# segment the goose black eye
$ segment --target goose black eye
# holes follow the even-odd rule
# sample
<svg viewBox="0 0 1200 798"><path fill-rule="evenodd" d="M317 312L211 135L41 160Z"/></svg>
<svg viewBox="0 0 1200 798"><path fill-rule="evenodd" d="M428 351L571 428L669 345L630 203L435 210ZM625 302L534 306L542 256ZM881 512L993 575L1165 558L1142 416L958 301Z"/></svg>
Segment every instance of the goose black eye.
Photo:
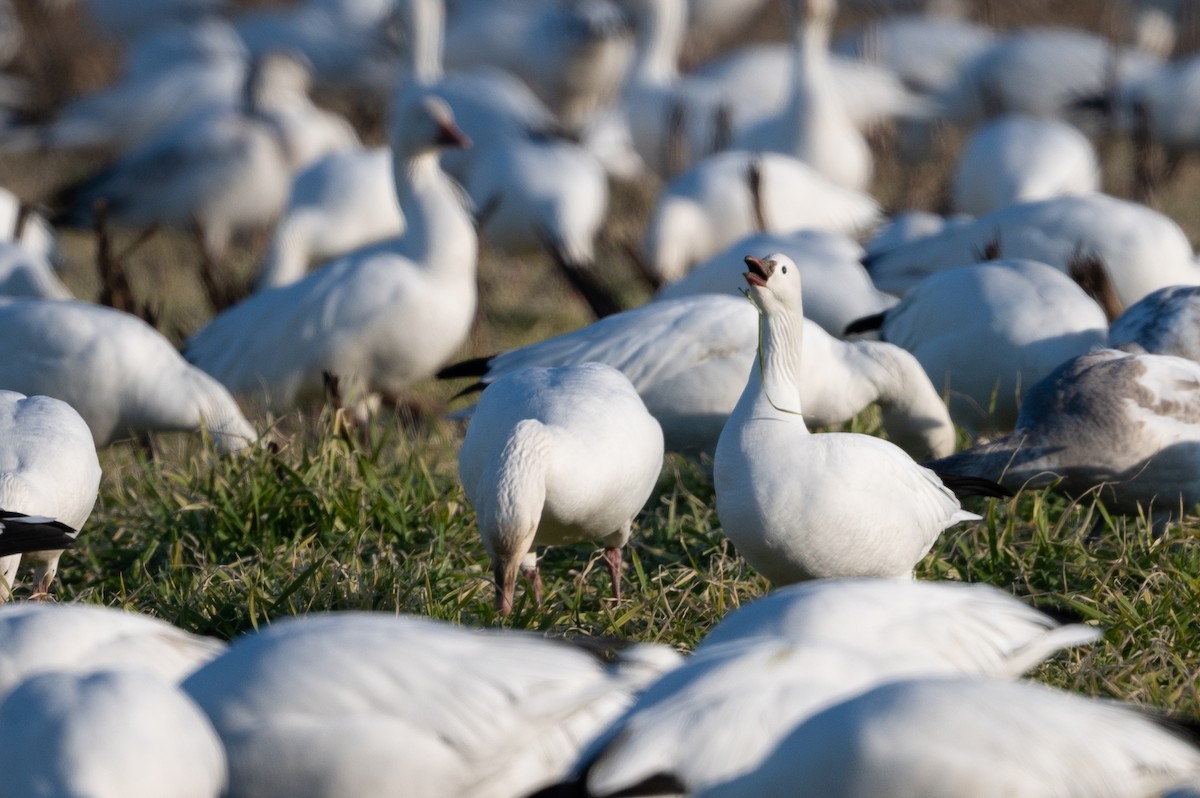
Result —
<svg viewBox="0 0 1200 798"><path fill-rule="evenodd" d="M787 272L787 268L786 266L782 266L781 268L781 272L784 274L788 273Z"/></svg>

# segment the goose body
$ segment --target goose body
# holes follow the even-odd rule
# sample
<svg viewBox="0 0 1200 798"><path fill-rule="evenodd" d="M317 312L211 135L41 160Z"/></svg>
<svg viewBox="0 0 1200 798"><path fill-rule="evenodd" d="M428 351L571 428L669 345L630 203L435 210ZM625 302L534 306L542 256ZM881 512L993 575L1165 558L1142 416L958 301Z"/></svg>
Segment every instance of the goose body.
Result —
<svg viewBox="0 0 1200 798"><path fill-rule="evenodd" d="M145 673L110 671L79 675L60 672L42 673L29 678L0 701L0 765L4 770L7 790L28 797L95 798L218 798L226 787L227 768L222 743L205 715L178 687Z"/></svg>
<svg viewBox="0 0 1200 798"><path fill-rule="evenodd" d="M709 293L740 295L742 280L742 253L749 251L780 251L792 258L800 270L805 286L805 317L832 335L840 336L850 322L871 314L882 312L896 303L896 298L876 290L861 262L863 251L859 245L845 235L814 230L802 230L787 234L758 233L739 240L696 266L680 280L665 285L655 294L654 301Z"/></svg>
<svg viewBox="0 0 1200 798"><path fill-rule="evenodd" d="M447 68L454 70L483 65L498 66L522 79L570 130L579 131L598 111L611 105L619 94L631 60L633 46L632 33L621 9L608 0L567 3L555 0L521 4L499 4L478 0L462 0L452 5L446 29Z"/></svg>
<svg viewBox="0 0 1200 798"><path fill-rule="evenodd" d="M0 697L31 675L48 671L83 673L99 670L132 670L149 674L169 682L177 682L225 649L225 644L217 639L187 633L162 620L146 615L96 605L76 604L46 604L31 602L0 607Z"/></svg>
<svg viewBox="0 0 1200 798"><path fill-rule="evenodd" d="M1000 260L938 272L918 284L898 304L884 313L880 336L914 354L935 385L948 392L951 416L971 429L1009 429L1016 420L1020 393L1066 360L1105 342L1106 318L1103 310L1072 280L1057 270L1036 261ZM980 351L989 355L979 359Z"/></svg>
<svg viewBox="0 0 1200 798"><path fill-rule="evenodd" d="M780 152L796 156L836 184L862 192L869 188L873 169L873 157L864 137L847 112L832 81L828 53L832 21L836 11L836 0L793 0L787 5L792 15L793 45L792 85L790 102L779 116L766 119L741 131L733 140L733 147L740 150Z"/></svg>
<svg viewBox="0 0 1200 798"><path fill-rule="evenodd" d="M670 182L658 199L643 238L642 251L647 268L656 280L667 283L681 279L692 267L754 232L789 233L805 228L844 233L852 237L869 229L881 219L881 208L871 196L833 184L800 160L784 154L729 151L710 157Z"/></svg>
<svg viewBox="0 0 1200 798"><path fill-rule="evenodd" d="M760 361L751 367L748 382L718 441L714 463L717 512L725 533L752 566L777 585L837 575L911 578L914 566L927 553L944 528L979 517L962 509L954 493L931 471L920 466L895 444L870 436L848 433L811 434L804 423L800 402L803 318L799 272L787 256L777 253L763 260L747 257L751 295L763 313Z"/></svg>
<svg viewBox="0 0 1200 798"><path fill-rule="evenodd" d="M257 439L257 434L227 390L203 372L187 364L167 339L139 318L120 311L77 301L22 299L0 304L0 337L9 342L12 350L0 358L0 384L29 395L44 394L69 403L87 423L97 447L116 440L161 431L195 431L206 428L222 451L237 451Z"/></svg>
<svg viewBox="0 0 1200 798"><path fill-rule="evenodd" d="M868 270L879 289L901 296L920 280L935 271L977 262L990 243L997 243L1002 257L1036 260L1066 271L1078 252L1099 257L1121 303L1128 306L1154 290L1169 285L1200 283L1200 273L1186 235L1173 220L1143 205L1100 194L1088 194L1021 203L994 211L968 224L948 226L942 232L878 254L867 261Z"/></svg>
<svg viewBox="0 0 1200 798"><path fill-rule="evenodd" d="M853 797L948 796L1096 796L1131 798L1155 794L1200 772L1200 749L1131 706L1087 698L1026 682L925 678L889 682L836 705L804 721L785 737L757 770L696 795L763 798L800 795Z"/></svg>
<svg viewBox="0 0 1200 798"><path fill-rule="evenodd" d="M667 449L695 456L713 454L722 428L741 395L741 382L753 363L758 342L758 314L745 299L710 294L655 302L602 319L579 330L494 356L475 374L485 384L524 367L604 362L624 372L662 427ZM892 439L920 458L931 452L950 453L954 446L954 431L945 405L914 358L899 347L879 342L842 342L805 320L800 397L806 421L816 427L843 424L873 403L879 403L884 427Z"/></svg>
<svg viewBox="0 0 1200 798"><path fill-rule="evenodd" d="M110 87L71 100L44 126L14 129L0 138L0 148L12 151L71 149L92 146L111 146L123 152L143 144L199 111L236 106L247 72L247 51L230 25L222 20L212 18L192 24L176 23L148 33L132 44L126 57L123 77Z"/></svg>
<svg viewBox="0 0 1200 798"><path fill-rule="evenodd" d="M661 773L671 773L690 794L723 783L755 768L792 727L815 712L885 681L902 677L974 675L1014 677L1059 649L1096 640L1099 630L1079 625L1065 626L990 586L874 580L821 580L780 589L739 609L722 620L685 663L649 686L626 712L585 749L574 769L592 797L619 794Z"/></svg>
<svg viewBox="0 0 1200 798"><path fill-rule="evenodd" d="M464 490L477 514L480 532L491 559L497 586L497 604L506 615L511 610L516 577L520 568L536 573L536 546L602 539L605 543L615 595L620 597L619 572L621 549L630 537L634 517L640 512L656 483L663 461L663 432L627 378L616 369L598 362L558 367L521 369L499 378L484 390L474 411L459 456L459 470Z"/></svg>
<svg viewBox="0 0 1200 798"><path fill-rule="evenodd" d="M560 777L583 743L628 705L631 694L662 670L679 662L677 654L662 647L639 646L626 652L617 664L605 667L593 656L564 643L521 632L471 630L424 618L361 613L340 613L285 620L234 642L228 653L191 676L182 686L210 716L229 753L231 794L271 798L338 798L349 795L463 796L521 796Z"/></svg>
<svg viewBox="0 0 1200 798"><path fill-rule="evenodd" d="M1012 115L996 119L977 128L968 139L959 157L952 180L952 205L957 212L980 216L1015 203L1033 201L1068 194L1087 194L1100 190L1100 166L1095 150L1090 141L1073 126L1058 120Z"/></svg>
<svg viewBox="0 0 1200 798"><path fill-rule="evenodd" d="M186 343L186 357L236 394L251 397L276 410L291 409L296 403L323 396L325 372L338 378L346 400L365 413L379 394L396 397L411 383L430 375L460 347L473 321L476 301L475 270L477 240L455 185L441 171L436 160L439 143L463 145L464 140L446 103L419 90L398 110L396 183L399 205L408 224L404 237L359 250L292 284L260 292L216 317Z"/></svg>
<svg viewBox="0 0 1200 798"><path fill-rule="evenodd" d="M1195 423L1200 405L1200 363L1168 355L1136 354L1109 349L1098 349L1067 361L1025 392L1013 433L938 461L937 466L993 479L1014 487L1044 487L1053 484L1073 497L1095 493L1112 512L1134 515L1149 513L1159 522L1191 511L1200 499L1200 424Z"/></svg>
<svg viewBox="0 0 1200 798"><path fill-rule="evenodd" d="M0 557L0 601L10 596L22 555L37 564L32 583L34 594L45 594L55 575L62 551L78 534L90 515L98 494L101 471L90 431L81 416L67 403L45 396L27 396L11 391L0 391L0 511L17 516L0 521L0 556L19 535L32 537L32 542L23 542L10 554ZM29 517L53 523L29 527Z"/></svg>

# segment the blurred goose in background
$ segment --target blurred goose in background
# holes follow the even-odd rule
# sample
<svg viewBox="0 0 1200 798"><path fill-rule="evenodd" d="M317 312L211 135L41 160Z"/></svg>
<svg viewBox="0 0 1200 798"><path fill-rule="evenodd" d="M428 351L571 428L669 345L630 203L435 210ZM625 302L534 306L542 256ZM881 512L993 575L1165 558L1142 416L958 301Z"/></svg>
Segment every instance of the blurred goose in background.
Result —
<svg viewBox="0 0 1200 798"><path fill-rule="evenodd" d="M1094 493L1111 512L1152 518L1159 533L1169 521L1190 512L1200 499L1200 362L1166 355L1138 354L1099 348L1065 362L1025 392L1013 433L934 462L931 466L993 479L1013 488L1054 486L1074 498Z"/></svg>
<svg viewBox="0 0 1200 798"><path fill-rule="evenodd" d="M259 292L219 315L187 341L184 356L236 394L259 400L268 408L283 412L304 401L323 398L328 377L337 380L341 397L361 419L385 396L395 400L413 382L430 376L462 346L475 316L477 238L457 187L441 170L437 161L439 149L467 144L446 103L420 90L420 83L412 85L395 114L393 143L396 193L407 225L405 236L357 251L292 284Z"/></svg>
<svg viewBox="0 0 1200 798"><path fill-rule="evenodd" d="M822 580L780 589L740 608L722 620L685 663L661 677L636 698L635 704L586 747L573 769L581 794L592 796L637 794L637 788L663 773L672 774L689 795L728 781L756 767L793 726L826 707L883 682L904 677L973 675L1014 678L1062 648L1089 643L1099 638L1099 629L1080 625L1064 626L991 586L880 580Z"/></svg>
<svg viewBox="0 0 1200 798"><path fill-rule="evenodd" d="M646 171L664 178L673 176L704 156L724 148L728 140L728 131L721 128L722 97L710 87L679 73L679 60L686 30L687 0L629 0L624 4L633 17L636 35L634 58L615 113L619 124L628 128L629 141Z"/></svg>
<svg viewBox="0 0 1200 798"><path fill-rule="evenodd" d="M659 196L644 234L641 249L644 270L655 283L670 283L682 278L692 267L755 232L791 233L804 228L831 231L855 236L868 230L882 218L882 209L870 195L834 184L800 160L784 154L731 151L708 157L670 182Z"/></svg>
<svg viewBox="0 0 1200 798"><path fill-rule="evenodd" d="M216 265L221 261L235 233L255 231L274 222L283 209L294 170L331 148L340 149L358 140L342 119L318 111L306 97L307 68L285 54L272 54L260 59L246 84L245 107L210 109L189 117L82 183L63 190L60 222L77 226L94 225L97 213L119 226L152 229L160 224L194 231L202 247L202 280L216 306L228 304L223 278L216 274Z"/></svg>
<svg viewBox="0 0 1200 798"><path fill-rule="evenodd" d="M759 233L739 240L697 266L679 281L665 285L654 295L654 301L708 293L716 293L741 296L743 284L744 252L778 251L788 255L799 267L805 288L804 308L806 320L814 322L831 335L840 337L848 324L864 316L882 312L896 304L896 298L878 291L861 263L863 249L852 240L838 233L804 230L790 234Z"/></svg>
<svg viewBox="0 0 1200 798"><path fill-rule="evenodd" d="M37 674L22 683L0 702L0 765L4 770L7 788L21 795L91 796L98 798L219 798L227 783L227 768L223 746L207 717L179 688L150 674L116 671L80 675L58 672Z"/></svg>
<svg viewBox="0 0 1200 798"><path fill-rule="evenodd" d="M936 98L945 117L960 124L970 124L996 115L1017 113L1038 117L1070 117L1082 122L1078 111L1072 111L1079 100L1137 80L1157 70L1163 62L1160 56L1129 47L1114 47L1109 39L1091 32L1070 28L1028 27L1009 34L960 67L957 79Z"/></svg>
<svg viewBox="0 0 1200 798"><path fill-rule="evenodd" d="M201 112L236 106L243 91L248 68L248 52L232 27L222 19L210 18L191 24L177 22L149 32L133 41L125 56L122 79L107 88L73 99L58 112L53 120L43 125L17 128L0 136L0 148L6 151L55 150L88 147L111 147L120 153L142 146L183 120Z"/></svg>
<svg viewBox="0 0 1200 798"><path fill-rule="evenodd" d="M568 131L579 132L597 112L609 107L618 97L632 58L633 40L630 24L623 11L610 0L542 0L517 4L475 0L450 0L446 31L446 68L451 71L483 66L498 67L519 77L548 106Z"/></svg>
<svg viewBox="0 0 1200 798"><path fill-rule="evenodd" d="M1020 393L1068 359L1105 343L1108 322L1103 309L1066 275L1045 264L1030 260L1004 259L937 272L916 285L898 304L874 319L865 319L846 328L848 333L878 329L881 339L903 347L917 358L935 386L948 393L951 417L970 430L1009 430L1016 421Z"/></svg>
<svg viewBox="0 0 1200 798"><path fill-rule="evenodd" d="M32 596L45 597L56 574L58 561L64 549L70 546L90 516L98 494L101 470L88 426L76 411L65 402L45 396L27 396L10 390L0 390L0 602L10 597L22 556L36 563L32 581ZM6 337L15 347L18 343Z"/></svg>
<svg viewBox="0 0 1200 798"><path fill-rule="evenodd" d="M1177 356L1200 362L1200 285L1168 286L1151 293L1125 310L1109 327L1108 346L1128 351Z"/></svg>
<svg viewBox="0 0 1200 798"><path fill-rule="evenodd" d="M472 376L480 379L474 390L524 367L602 362L621 370L630 380L663 429L667 449L692 456L712 455L723 426L741 395L743 379L753 365L759 340L757 312L745 299L712 294L659 301L614 315L572 332L497 355L452 366L439 373L440 378ZM891 440L922 459L932 452L950 453L954 448L954 431L946 406L913 356L891 344L866 341L842 342L806 320L802 342L800 401L806 422L814 426L835 426L845 423L873 403L880 406L882 423Z"/></svg>
<svg viewBox="0 0 1200 798"><path fill-rule="evenodd" d="M21 299L0 303L0 338L10 344L0 356L0 384L29 395L42 394L68 402L85 419L97 447L128 437L142 438L153 431L207 431L220 451L238 451L257 439L257 434L226 389L202 371L187 364L167 339L135 315L77 301Z"/></svg>
<svg viewBox="0 0 1200 798"><path fill-rule="evenodd" d="M1200 283L1200 273L1186 235L1173 220L1143 205L1102 194L1088 194L1020 203L994 211L970 223L948 225L939 233L871 255L865 263L878 289L901 296L925 277L937 271L976 262L992 246L1005 258L1036 260L1066 272L1080 254L1100 260L1121 305L1128 306L1154 290L1169 285Z"/></svg>
<svg viewBox="0 0 1200 798"><path fill-rule="evenodd" d="M996 35L993 29L954 15L900 13L873 18L863 26L840 35L832 46L836 54L882 65L889 69L910 89L924 96L935 95L956 81L963 65L993 44Z"/></svg>
<svg viewBox="0 0 1200 798"><path fill-rule="evenodd" d="M55 671L81 674L99 670L130 670L150 674L176 684L197 668L223 652L227 646L222 641L185 632L165 621L148 615L97 605L80 604L18 603L0 608L0 698L30 676L40 672Z"/></svg>
<svg viewBox="0 0 1200 798"><path fill-rule="evenodd" d="M325 156L298 174L292 184L287 205L274 230L260 269L255 288L259 290L285 285L300 279L311 268L365 246L400 236L404 230L404 219L398 204L392 178L392 156L387 146L335 153Z"/></svg>
<svg viewBox="0 0 1200 798"><path fill-rule="evenodd" d="M538 604L542 599L535 547L602 539L615 599L620 600L621 548L629 541L633 521L653 491L663 464L663 431L624 374L609 366L595 362L549 368L533 367L511 372L491 382L479 397L459 453L459 475L468 500L476 511L479 529L490 557L496 585L496 605L502 616L511 613L516 579L519 571L531 582Z"/></svg>
<svg viewBox="0 0 1200 798"><path fill-rule="evenodd" d="M724 532L754 568L778 586L814 578L849 576L908 578L943 530L964 520L979 520L979 516L962 509L953 486L963 494L1004 495L996 484L939 475L916 464L902 449L883 439L852 433L810 434L801 411L803 317L800 273L788 256L777 252L766 258L746 257L751 298L762 314L759 361L751 366L747 384L720 435L714 460L716 507Z"/></svg>
<svg viewBox="0 0 1200 798"><path fill-rule="evenodd" d="M350 795L519 796L559 779L582 745L630 703L632 694L680 659L671 648L644 644L627 649L609 666L584 650L529 633L507 630L471 630L425 618L379 613L337 613L286 619L235 641L227 653L192 675L183 686L211 718L225 745L230 762L230 794L275 798L343 798Z"/></svg>
<svg viewBox="0 0 1200 798"><path fill-rule="evenodd" d="M1033 201L1069 194L1088 194L1100 191L1101 175L1099 161L1095 150L1088 138L1071 125L1055 119L1010 115L995 119L976 128L967 139L960 153L951 182L951 205L955 212L980 216L1016 203Z"/></svg>
<svg viewBox="0 0 1200 798"><path fill-rule="evenodd" d="M400 57L393 24L394 2L390 0L309 0L292 6L249 9L239 14L235 21L238 33L253 56L257 57L273 51L288 51L302 54L312 66L314 75L320 84L341 89L364 89L378 94L393 89L400 67Z"/></svg>
<svg viewBox="0 0 1200 798"><path fill-rule="evenodd" d="M869 188L873 170L873 157L864 137L846 111L838 91L832 82L828 52L832 24L837 8L836 0L789 0L787 8L791 15L793 42L792 85L789 103L778 116L772 116L741 130L733 139L732 147L742 150L779 152L796 156L836 184L862 192Z"/></svg>
<svg viewBox="0 0 1200 798"><path fill-rule="evenodd" d="M1131 705L1093 699L1031 683L986 680L917 678L887 683L823 710L794 728L756 770L695 795L728 798L794 796L800 784L804 794L855 798L920 795L935 798L1012 795L1119 796L1130 798L1151 795L1200 773L1200 751L1184 732Z"/></svg>

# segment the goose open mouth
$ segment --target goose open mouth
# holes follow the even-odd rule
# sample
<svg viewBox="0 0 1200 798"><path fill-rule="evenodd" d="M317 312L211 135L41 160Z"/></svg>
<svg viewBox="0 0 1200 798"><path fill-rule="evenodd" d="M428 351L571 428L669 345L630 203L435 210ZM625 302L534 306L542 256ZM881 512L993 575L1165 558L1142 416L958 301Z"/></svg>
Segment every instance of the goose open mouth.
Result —
<svg viewBox="0 0 1200 798"><path fill-rule="evenodd" d="M471 142L464 132L452 122L447 121L439 126L437 144L442 146L466 149L471 148Z"/></svg>
<svg viewBox="0 0 1200 798"><path fill-rule="evenodd" d="M744 261L751 271L743 273L745 278L749 284L761 287L765 287L770 274L768 264L761 259L751 256L745 256Z"/></svg>

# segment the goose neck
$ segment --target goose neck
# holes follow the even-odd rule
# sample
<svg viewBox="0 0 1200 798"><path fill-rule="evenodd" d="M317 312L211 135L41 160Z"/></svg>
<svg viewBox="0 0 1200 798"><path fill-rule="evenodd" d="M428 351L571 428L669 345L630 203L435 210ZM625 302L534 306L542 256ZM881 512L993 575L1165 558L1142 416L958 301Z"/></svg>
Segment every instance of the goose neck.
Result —
<svg viewBox="0 0 1200 798"><path fill-rule="evenodd" d="M686 7L683 0L652 0L642 4L637 24L636 52L632 72L641 82L656 83L670 83L678 77L678 61L683 45L686 28Z"/></svg>
<svg viewBox="0 0 1200 798"><path fill-rule="evenodd" d="M403 161L396 161L404 167L396 169L395 177L398 203L406 222L406 230L401 242L403 253L414 261L432 265L470 264L472 275L477 253L477 240L475 230L464 206L460 189L441 170L436 152L425 152Z"/></svg>
<svg viewBox="0 0 1200 798"><path fill-rule="evenodd" d="M800 397L800 364L803 324L803 315L788 313L763 313L760 317L758 355L745 391L739 402L739 409L743 406L756 417L766 416L795 421L803 425Z"/></svg>
<svg viewBox="0 0 1200 798"><path fill-rule="evenodd" d="M443 0L408 0L404 3L411 40L408 55L408 81L430 86L442 79L444 22L445 12Z"/></svg>

